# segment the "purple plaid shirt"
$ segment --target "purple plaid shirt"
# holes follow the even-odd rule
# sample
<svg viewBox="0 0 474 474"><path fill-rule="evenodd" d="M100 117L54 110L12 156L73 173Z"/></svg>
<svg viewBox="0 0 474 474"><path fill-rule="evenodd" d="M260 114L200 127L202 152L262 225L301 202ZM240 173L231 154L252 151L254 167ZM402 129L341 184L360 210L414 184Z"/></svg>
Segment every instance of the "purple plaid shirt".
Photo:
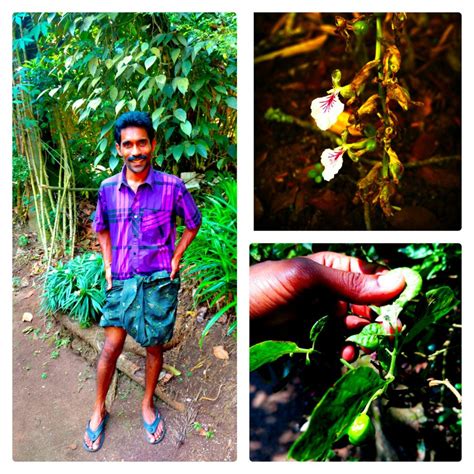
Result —
<svg viewBox="0 0 474 474"><path fill-rule="evenodd" d="M171 261L174 251L176 235L176 216L183 217L186 228L193 229L201 223L201 215L193 199L182 181L176 177L151 168L145 182L140 185L135 194L126 181L126 169L124 165L122 172L104 180L101 184L98 195L98 203L93 225L95 233L109 228L112 247L112 278L121 280L133 277L134 274L148 274L162 270L171 271Z"/></svg>

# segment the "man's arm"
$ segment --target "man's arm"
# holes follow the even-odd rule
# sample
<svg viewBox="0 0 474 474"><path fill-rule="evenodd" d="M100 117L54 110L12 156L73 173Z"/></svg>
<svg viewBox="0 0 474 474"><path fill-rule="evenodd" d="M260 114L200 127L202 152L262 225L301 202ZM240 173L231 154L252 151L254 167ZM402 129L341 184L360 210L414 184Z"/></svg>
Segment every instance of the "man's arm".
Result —
<svg viewBox="0 0 474 474"><path fill-rule="evenodd" d="M198 226L192 229L185 228L185 229L175 249L172 259L171 264L172 270L170 276L171 279L174 279L176 274L179 270L180 265L180 261L185 251L194 239L200 228L200 224Z"/></svg>
<svg viewBox="0 0 474 474"><path fill-rule="evenodd" d="M97 233L98 240L100 245L103 257L104 265L105 276L107 283L107 290L112 289L112 276L111 272L112 254L112 248L110 234L109 230L105 229Z"/></svg>

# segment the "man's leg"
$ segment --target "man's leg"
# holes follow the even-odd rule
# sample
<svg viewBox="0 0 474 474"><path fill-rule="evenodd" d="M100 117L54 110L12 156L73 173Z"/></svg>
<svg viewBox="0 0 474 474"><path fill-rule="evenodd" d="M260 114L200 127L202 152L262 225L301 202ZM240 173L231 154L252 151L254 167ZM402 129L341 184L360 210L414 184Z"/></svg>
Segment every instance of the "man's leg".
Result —
<svg viewBox="0 0 474 474"><path fill-rule="evenodd" d="M157 346L147 347L146 367L145 374L145 392L142 404L142 412L144 420L149 424L153 423L156 416L153 398L158 379L163 363L163 347L159 345ZM163 430L163 421L160 421L155 433L151 434L147 432L147 436L151 442L159 438Z"/></svg>
<svg viewBox="0 0 474 474"><path fill-rule="evenodd" d="M96 398L93 413L90 420L90 427L92 431L95 431L105 416L105 402L108 390L114 374L117 360L122 351L126 336L126 332L122 327L105 327L105 340L103 348L98 361L97 370L97 384ZM86 432L84 440L90 448L96 449L103 434L92 444Z"/></svg>

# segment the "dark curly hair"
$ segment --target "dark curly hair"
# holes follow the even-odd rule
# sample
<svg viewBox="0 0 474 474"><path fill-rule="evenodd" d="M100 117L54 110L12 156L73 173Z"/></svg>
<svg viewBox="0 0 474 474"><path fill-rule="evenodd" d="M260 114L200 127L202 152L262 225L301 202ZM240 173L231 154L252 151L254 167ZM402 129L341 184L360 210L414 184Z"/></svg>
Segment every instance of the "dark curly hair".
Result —
<svg viewBox="0 0 474 474"><path fill-rule="evenodd" d="M116 143L120 145L121 141L121 131L126 128L131 127L137 127L145 129L151 143L155 137L155 132L150 115L146 112L130 111L132 112L127 112L118 117L115 124L114 136Z"/></svg>

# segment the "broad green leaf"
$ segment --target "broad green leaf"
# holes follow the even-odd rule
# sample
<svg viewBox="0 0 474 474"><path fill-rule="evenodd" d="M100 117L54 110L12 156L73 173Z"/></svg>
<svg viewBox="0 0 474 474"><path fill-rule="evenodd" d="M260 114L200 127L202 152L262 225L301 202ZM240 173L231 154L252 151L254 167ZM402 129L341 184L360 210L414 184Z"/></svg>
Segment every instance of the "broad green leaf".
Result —
<svg viewBox="0 0 474 474"><path fill-rule="evenodd" d="M189 157L193 156L195 154L196 148L194 144L187 142L185 142L184 145L185 149L184 150L186 156Z"/></svg>
<svg viewBox="0 0 474 474"><path fill-rule="evenodd" d="M144 64L146 69L147 70L156 62L157 58L156 56L151 56L146 59Z"/></svg>
<svg viewBox="0 0 474 474"><path fill-rule="evenodd" d="M308 428L294 443L291 447L288 456L299 461L307 461L311 460L318 461L326 460L331 451L334 442L341 438L355 418L363 409L373 394L384 386L385 382L373 369L366 367L360 367L346 373L331 387L327 391L313 410Z"/></svg>
<svg viewBox="0 0 474 474"><path fill-rule="evenodd" d="M150 76L145 76L147 77L144 77L138 86L137 91L138 92L140 92L147 83L151 79Z"/></svg>
<svg viewBox="0 0 474 474"><path fill-rule="evenodd" d="M140 48L142 52L144 52L148 50L149 48L149 44L146 42L145 42L141 44Z"/></svg>
<svg viewBox="0 0 474 474"><path fill-rule="evenodd" d="M196 93L201 89L205 82L205 79L201 79L195 82L191 85L191 89Z"/></svg>
<svg viewBox="0 0 474 474"><path fill-rule="evenodd" d="M174 65L174 62L175 64L180 54L181 50L179 49L173 49L170 54Z"/></svg>
<svg viewBox="0 0 474 474"><path fill-rule="evenodd" d="M166 83L166 76L162 74L160 75L158 75L155 79L155 81L159 89L162 90Z"/></svg>
<svg viewBox="0 0 474 474"><path fill-rule="evenodd" d="M105 62L105 66L106 64L107 69L111 69L113 67L114 63L115 62L111 59L107 59Z"/></svg>
<svg viewBox="0 0 474 474"><path fill-rule="evenodd" d="M408 333L403 339L403 344L407 344L417 337L426 327L436 322L451 312L459 303L453 291L450 287L444 286L428 291L426 294L427 302L428 304L424 314L414 325Z"/></svg>
<svg viewBox="0 0 474 474"><path fill-rule="evenodd" d="M183 77L175 77L172 82L172 85L174 89L178 88L178 89L183 95L187 92L189 85L189 81L187 78Z"/></svg>
<svg viewBox="0 0 474 474"><path fill-rule="evenodd" d="M227 95L227 91L225 87L218 85L217 87L216 85L214 89L218 92L223 95Z"/></svg>
<svg viewBox="0 0 474 474"><path fill-rule="evenodd" d="M227 150L227 151L229 155L230 155L232 159L236 159L237 155L237 148L235 144L230 144Z"/></svg>
<svg viewBox="0 0 474 474"><path fill-rule="evenodd" d="M114 101L117 99L118 93L118 89L114 86L113 85L110 89L109 94L111 100Z"/></svg>
<svg viewBox="0 0 474 474"><path fill-rule="evenodd" d="M165 133L165 140L168 141L173 133L175 129L175 127L171 127L167 129Z"/></svg>
<svg viewBox="0 0 474 474"><path fill-rule="evenodd" d="M196 150L198 154L205 158L209 157L208 156L207 150L205 146L200 143L196 144Z"/></svg>
<svg viewBox="0 0 474 474"><path fill-rule="evenodd" d="M359 334L353 335L346 339L363 347L367 348L371 350L376 350L379 346L382 339L386 336L385 331L382 325L377 323L373 323L365 326Z"/></svg>
<svg viewBox="0 0 474 474"><path fill-rule="evenodd" d="M85 77L79 82L78 87L78 93L86 81L90 80L89 79L88 77Z"/></svg>
<svg viewBox="0 0 474 474"><path fill-rule="evenodd" d="M152 121L156 121L162 114L165 109L164 107L160 107L156 109L155 109L152 114Z"/></svg>
<svg viewBox="0 0 474 474"><path fill-rule="evenodd" d="M190 136L192 132L192 125L190 122L186 120L185 122L180 124L180 127L182 131L185 135Z"/></svg>
<svg viewBox="0 0 474 474"><path fill-rule="evenodd" d="M187 115L185 111L183 109L179 108L175 110L173 115L174 115L179 121L184 123L186 121Z"/></svg>
<svg viewBox="0 0 474 474"><path fill-rule="evenodd" d="M311 329L310 332L310 339L313 343L314 342L324 328L327 322L328 318L328 316L323 316L317 321L315 323Z"/></svg>
<svg viewBox="0 0 474 474"><path fill-rule="evenodd" d="M264 365L274 361L285 355L292 354L299 351L300 348L294 342L288 341L273 341L265 341L254 345L250 347L250 363L249 367L250 371L253 371Z"/></svg>
<svg viewBox="0 0 474 474"><path fill-rule="evenodd" d="M195 109L197 104L197 100L198 100L196 96L194 96L190 101L191 108L192 108L194 112Z"/></svg>
<svg viewBox="0 0 474 474"><path fill-rule="evenodd" d="M123 99L119 101L115 107L115 114L117 115L119 114L121 110L124 106L127 100Z"/></svg>
<svg viewBox="0 0 474 474"><path fill-rule="evenodd" d="M99 148L102 153L104 152L107 146L108 142L107 138L104 138L100 140L97 146L97 148Z"/></svg>
<svg viewBox="0 0 474 474"><path fill-rule="evenodd" d="M94 167L96 167L100 162L104 155L104 153L101 153L95 158L94 163Z"/></svg>
<svg viewBox="0 0 474 474"><path fill-rule="evenodd" d="M178 162L182 155L184 150L184 146L181 144L179 145L175 145L173 148L172 152L174 159Z"/></svg>
<svg viewBox="0 0 474 474"><path fill-rule="evenodd" d="M101 98L95 98L88 103L88 108L89 106L92 110L96 110L99 105L101 104L102 100Z"/></svg>
<svg viewBox="0 0 474 474"><path fill-rule="evenodd" d="M114 125L115 123L114 121L110 121L101 129L101 133L100 138L103 138L109 131Z"/></svg>
<svg viewBox="0 0 474 474"><path fill-rule="evenodd" d="M98 57L94 57L89 60L88 65L89 71L92 76L96 76L94 75L96 74L99 60Z"/></svg>
<svg viewBox="0 0 474 474"><path fill-rule="evenodd" d="M120 161L120 158L117 156L112 155L109 160L109 166L112 171L116 168Z"/></svg>
<svg viewBox="0 0 474 474"><path fill-rule="evenodd" d="M82 98L75 101L72 106L73 111L75 111L81 107L84 103L86 101Z"/></svg>
<svg viewBox="0 0 474 474"><path fill-rule="evenodd" d="M190 61L186 60L185 59L182 63L182 72L184 76L188 76L189 72L191 71L192 65Z"/></svg>
<svg viewBox="0 0 474 474"><path fill-rule="evenodd" d="M235 97L231 96L229 98L228 96L225 100L228 106L233 109L237 109L237 100Z"/></svg>
<svg viewBox="0 0 474 474"><path fill-rule="evenodd" d="M141 93L141 97L140 104L141 109L145 109L148 102L149 98L153 91L153 88L148 88Z"/></svg>
<svg viewBox="0 0 474 474"><path fill-rule="evenodd" d="M177 34L177 38L180 43L184 46L186 47L188 45L188 41L187 40L183 35L179 34L178 36Z"/></svg>
<svg viewBox="0 0 474 474"><path fill-rule="evenodd" d="M127 104L130 111L134 111L136 108L137 103L135 99L132 99L128 101L128 104Z"/></svg>

